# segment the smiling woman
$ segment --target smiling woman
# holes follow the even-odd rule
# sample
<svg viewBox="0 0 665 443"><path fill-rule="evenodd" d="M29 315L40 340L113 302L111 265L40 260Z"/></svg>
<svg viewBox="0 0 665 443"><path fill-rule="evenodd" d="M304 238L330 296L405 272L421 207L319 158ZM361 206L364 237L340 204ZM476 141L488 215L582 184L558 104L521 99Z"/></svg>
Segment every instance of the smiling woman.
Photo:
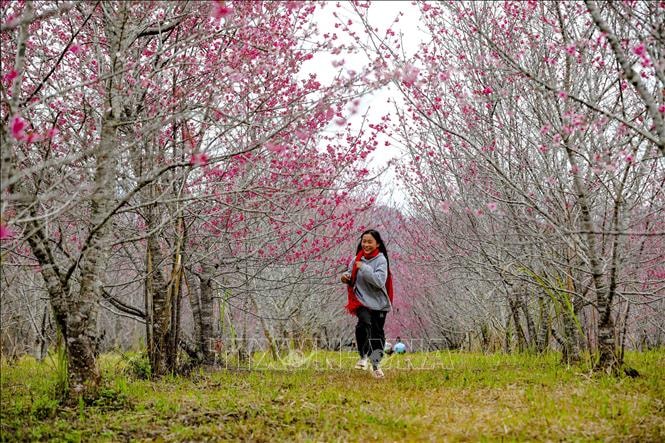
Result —
<svg viewBox="0 0 665 443"><path fill-rule="evenodd" d="M384 353L385 339L384 326L387 313L391 310L393 297L392 281L387 250L379 232L375 230L368 230L363 233L354 258L349 265L349 271L341 276L341 282L347 284L348 302L345 309L351 314L357 316L358 320L355 331L357 347L360 358L355 367L362 370L367 369L369 359L372 363L373 375L377 378L383 378L384 374L379 365Z"/></svg>

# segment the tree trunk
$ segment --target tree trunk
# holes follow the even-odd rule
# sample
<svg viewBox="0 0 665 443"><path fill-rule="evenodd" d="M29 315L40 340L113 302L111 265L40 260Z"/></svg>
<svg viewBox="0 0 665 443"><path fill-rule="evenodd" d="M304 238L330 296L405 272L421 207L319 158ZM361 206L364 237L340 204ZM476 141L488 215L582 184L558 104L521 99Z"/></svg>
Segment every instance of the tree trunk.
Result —
<svg viewBox="0 0 665 443"><path fill-rule="evenodd" d="M262 330L265 337L267 341L271 355L276 362L279 358L279 351L276 343L271 333L268 325L265 319L261 314L259 310L258 304L253 294L251 292L248 296L254 310L255 314L259 319Z"/></svg>
<svg viewBox="0 0 665 443"><path fill-rule="evenodd" d="M176 370L179 339L179 333L178 329L180 314L179 304L180 304L181 283L183 279L182 248L184 236L178 231L168 281L163 270L166 262L160 250L158 234L162 231L158 228L159 220L151 210L146 217L146 223L149 234L147 241L147 251L146 290L147 328L149 341L147 347L153 375L158 377L171 373Z"/></svg>
<svg viewBox="0 0 665 443"><path fill-rule="evenodd" d="M571 312L571 306L565 301L561 303L563 307L562 314L564 334L564 344L562 352L562 359L565 364L573 364L580 361L580 354L578 329L574 312Z"/></svg>
<svg viewBox="0 0 665 443"><path fill-rule="evenodd" d="M174 264L168 289L171 293L172 306L171 313L171 328L169 342L169 346L167 352L168 365L172 372L177 369L178 346L180 339L180 326L182 295L183 266L182 262L183 258L182 250L181 250L184 238L179 238L174 256Z"/></svg>
<svg viewBox="0 0 665 443"><path fill-rule="evenodd" d="M201 331L202 327L201 312L201 295L203 283L203 277L200 273L195 276L196 280L192 279L198 283L195 289L191 287L189 283L190 279L193 275L189 273L185 273L185 282L188 292L188 298L194 322L194 328L195 346L198 360L202 361L204 356L201 350L202 346L201 339L203 336Z"/></svg>
<svg viewBox="0 0 665 443"><path fill-rule="evenodd" d="M565 146L570 166L573 172L573 181L581 211L582 228L586 233L584 246L596 294L597 309L599 314L598 329L599 359L596 368L602 370L613 371L618 367L619 363L616 353L614 325L611 314L612 294L604 280L604 275L596 249L596 241L591 213L587 200L587 195L580 176L578 167L573 150L566 141Z"/></svg>
<svg viewBox="0 0 665 443"><path fill-rule="evenodd" d="M146 262L147 266L146 273L145 293L147 318L146 323L148 341L147 346L148 356L151 366L152 375L159 376L169 373L168 362L166 358L171 326L171 300L168 299L169 293L166 289L162 269L164 262L159 246L159 241L157 231L158 222L155 212L154 204L149 210L146 216L146 228L149 233L146 244Z"/></svg>
<svg viewBox="0 0 665 443"><path fill-rule="evenodd" d="M214 289L213 284L213 272L214 268L207 263L203 263L202 268L200 288L200 306L198 347L204 363L208 363L212 362L214 358L210 344L213 337L213 325L214 321L213 300Z"/></svg>
<svg viewBox="0 0 665 443"><path fill-rule="evenodd" d="M580 330L580 326L578 314L581 308L581 297L575 297L576 290L574 281L572 277L572 268L570 268L566 280L566 292L562 292L558 293L558 302L562 309L562 317L564 333L564 343L562 355L562 361L566 364L574 364L581 361Z"/></svg>
<svg viewBox="0 0 665 443"><path fill-rule="evenodd" d="M536 329L534 321L530 311L524 297L522 297L520 301L520 305L522 312L524 315L527 326L528 335L527 340L527 345L529 349L533 349L536 341Z"/></svg>
<svg viewBox="0 0 665 443"><path fill-rule="evenodd" d="M536 340L536 346L537 352L542 353L547 349L548 345L548 339L550 327L550 320L549 309L546 303L546 299L540 294L538 298L539 312L539 323L538 332Z"/></svg>
<svg viewBox="0 0 665 443"><path fill-rule="evenodd" d="M526 341L523 329L520 322L518 306L518 300L509 299L509 305L514 324L515 324L515 333L517 338L518 344L518 350L521 352L525 350L526 346Z"/></svg>
<svg viewBox="0 0 665 443"><path fill-rule="evenodd" d="M91 202L92 212L92 230L89 235L81 267L81 281L79 294L68 303L70 307L66 340L70 375L70 392L75 395L97 389L100 379L100 375L95 358L98 308L102 295L102 283L100 278L108 257L108 248L106 244L110 226L106 221L110 214L114 198L115 160L113 155L116 141L116 125L109 114L102 124L101 139L96 156L96 169Z"/></svg>

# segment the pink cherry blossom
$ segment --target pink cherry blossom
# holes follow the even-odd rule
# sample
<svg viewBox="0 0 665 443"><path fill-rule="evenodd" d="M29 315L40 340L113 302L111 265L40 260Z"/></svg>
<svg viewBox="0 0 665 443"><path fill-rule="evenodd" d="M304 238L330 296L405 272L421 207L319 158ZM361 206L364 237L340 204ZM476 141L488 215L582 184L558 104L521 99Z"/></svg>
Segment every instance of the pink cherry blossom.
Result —
<svg viewBox="0 0 665 443"><path fill-rule="evenodd" d="M213 5L211 11L211 15L216 19L221 19L227 17L233 13L233 9L227 6L225 1L221 0L214 0Z"/></svg>
<svg viewBox="0 0 665 443"><path fill-rule="evenodd" d="M190 159L190 164L194 166L203 166L207 165L209 161L209 157L204 153L193 153Z"/></svg>
<svg viewBox="0 0 665 443"><path fill-rule="evenodd" d="M439 203L439 209L444 213L449 213L450 211L450 202L446 201L443 201Z"/></svg>
<svg viewBox="0 0 665 443"><path fill-rule="evenodd" d="M12 229L8 226L4 224L0 224L0 240L6 240L10 239L14 237L14 233Z"/></svg>
<svg viewBox="0 0 665 443"><path fill-rule="evenodd" d="M633 53L641 57L644 57L646 53L646 49L643 43L639 43L638 45L633 48Z"/></svg>
<svg viewBox="0 0 665 443"><path fill-rule="evenodd" d="M273 153L280 155L285 152L288 148L286 145L269 142L268 141L265 145L268 150Z"/></svg>
<svg viewBox="0 0 665 443"><path fill-rule="evenodd" d="M410 64L407 63L404 67L401 74L401 79L403 83L407 86L412 86L416 81L420 72L419 69Z"/></svg>
<svg viewBox="0 0 665 443"><path fill-rule="evenodd" d="M9 82L11 82L18 77L18 72L14 69L12 69L2 77L4 81Z"/></svg>
<svg viewBox="0 0 665 443"><path fill-rule="evenodd" d="M14 116L11 121L10 125L11 129L11 134L13 138L19 141L25 139L26 135L25 131L27 124L23 118L19 116Z"/></svg>

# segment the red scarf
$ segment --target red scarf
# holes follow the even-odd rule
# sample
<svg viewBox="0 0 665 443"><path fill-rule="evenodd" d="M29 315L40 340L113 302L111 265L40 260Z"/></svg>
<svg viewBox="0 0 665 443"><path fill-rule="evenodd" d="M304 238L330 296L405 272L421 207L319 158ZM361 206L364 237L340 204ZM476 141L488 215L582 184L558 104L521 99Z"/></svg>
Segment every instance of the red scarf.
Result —
<svg viewBox="0 0 665 443"><path fill-rule="evenodd" d="M354 261L352 269L351 280L347 287L347 295L348 301L345 307L348 312L352 315L356 314L357 309L363 306L357 298L354 291L354 287L358 269L357 262L361 261L361 258L370 259L375 257L380 253L378 248L368 255L365 254L363 250L359 251ZM389 271L385 285L391 305L393 302L393 293L392 276Z"/></svg>

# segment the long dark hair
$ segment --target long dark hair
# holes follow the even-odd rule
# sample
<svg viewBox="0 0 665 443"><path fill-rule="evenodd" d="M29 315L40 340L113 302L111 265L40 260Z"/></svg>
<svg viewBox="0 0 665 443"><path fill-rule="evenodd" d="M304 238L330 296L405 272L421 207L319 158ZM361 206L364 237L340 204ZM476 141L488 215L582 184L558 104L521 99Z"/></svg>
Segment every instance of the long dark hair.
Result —
<svg viewBox="0 0 665 443"><path fill-rule="evenodd" d="M390 272L390 266L389 259L386 246L379 232L373 229L368 229L362 233L360 237L360 241L357 247L356 256L362 249L362 237L367 234L371 235L376 241L378 245L379 252L383 253L386 259L388 272Z"/></svg>

